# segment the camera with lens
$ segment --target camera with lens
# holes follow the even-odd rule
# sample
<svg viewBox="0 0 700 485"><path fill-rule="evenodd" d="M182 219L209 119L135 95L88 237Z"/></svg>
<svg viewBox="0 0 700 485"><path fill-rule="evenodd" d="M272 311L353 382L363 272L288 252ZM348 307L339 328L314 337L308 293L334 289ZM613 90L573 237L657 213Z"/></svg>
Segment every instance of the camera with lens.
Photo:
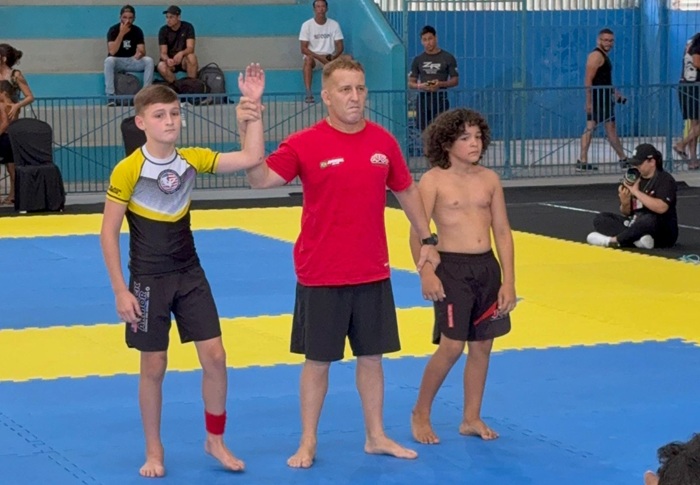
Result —
<svg viewBox="0 0 700 485"><path fill-rule="evenodd" d="M632 185L639 179L640 175L640 170L635 167L629 167L624 174L623 181L625 184Z"/></svg>

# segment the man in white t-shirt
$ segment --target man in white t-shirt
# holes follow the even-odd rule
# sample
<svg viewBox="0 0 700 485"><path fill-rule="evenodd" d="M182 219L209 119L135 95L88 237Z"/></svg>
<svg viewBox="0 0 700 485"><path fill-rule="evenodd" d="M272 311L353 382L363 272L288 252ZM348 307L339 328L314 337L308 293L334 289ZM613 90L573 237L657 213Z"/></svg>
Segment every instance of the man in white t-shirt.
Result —
<svg viewBox="0 0 700 485"><path fill-rule="evenodd" d="M303 75L306 92L305 102L310 103L315 102L311 89L313 70L319 68L340 56L344 51L343 36L339 23L327 17L328 4L326 0L315 0L313 3L314 17L306 21L302 24L299 37L303 59Z"/></svg>

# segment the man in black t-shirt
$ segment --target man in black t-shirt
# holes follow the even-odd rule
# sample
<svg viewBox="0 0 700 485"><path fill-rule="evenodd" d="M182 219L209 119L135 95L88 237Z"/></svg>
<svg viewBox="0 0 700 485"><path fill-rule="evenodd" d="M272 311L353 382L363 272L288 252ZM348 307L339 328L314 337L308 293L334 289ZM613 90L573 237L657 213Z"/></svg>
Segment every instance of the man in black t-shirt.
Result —
<svg viewBox="0 0 700 485"><path fill-rule="evenodd" d="M613 247L628 247L635 246L639 248L651 249L655 247L672 247L678 238L678 224L676 208L676 181L669 173L663 170L662 154L652 144L641 144L636 148L632 157L628 159L630 167L618 189L621 214L603 213L597 215L594 220L595 232L589 234L587 240L589 244Z"/></svg>
<svg viewBox="0 0 700 485"><path fill-rule="evenodd" d="M154 69L154 60L146 55L145 43L143 31L138 26L134 25L135 17L135 8L130 5L124 5L120 11L120 22L112 26L107 33L108 55L104 62L105 92L108 97L113 96L115 92L114 80L116 72L144 72L143 83L144 87L152 84ZM113 104L112 99L108 103Z"/></svg>
<svg viewBox="0 0 700 485"><path fill-rule="evenodd" d="M159 73L169 84L176 80L175 72L186 72L188 78L197 78L198 70L198 62L195 52L195 31L193 25L188 22L181 21L181 10L178 6L172 5L163 12L166 17L166 25L160 28L158 37L160 49L160 61L157 67Z"/></svg>
<svg viewBox="0 0 700 485"><path fill-rule="evenodd" d="M459 78L456 60L452 54L439 48L437 41L436 30L431 26L425 26L421 32L421 42L425 50L413 59L408 84L409 88L419 90L417 110L417 117L418 127L421 132L428 126L437 115L449 109L446 89L457 86L459 82Z"/></svg>

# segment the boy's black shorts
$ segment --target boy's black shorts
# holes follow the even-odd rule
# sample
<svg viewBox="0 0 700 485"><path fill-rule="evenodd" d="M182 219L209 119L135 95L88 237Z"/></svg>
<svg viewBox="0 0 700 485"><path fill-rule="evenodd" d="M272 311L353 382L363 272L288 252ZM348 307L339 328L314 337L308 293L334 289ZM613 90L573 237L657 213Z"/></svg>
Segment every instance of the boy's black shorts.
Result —
<svg viewBox="0 0 700 485"><path fill-rule="evenodd" d="M164 351L168 349L171 324L171 312L175 319L181 342L202 341L221 336L221 329L217 310L209 284L201 266L196 265L179 271L155 275L131 276L129 286L130 290L138 299L143 317L137 325L126 324L126 342L129 347L144 351Z"/></svg>
<svg viewBox="0 0 700 485"><path fill-rule="evenodd" d="M456 341L479 341L492 339L504 335L510 331L511 324L509 315L500 316L496 314L498 295L501 285L501 268L492 251L481 254L440 253L441 262L435 271L442 283L447 298L442 301L434 302L435 319L433 343L439 344L441 334Z"/></svg>
<svg viewBox="0 0 700 485"><path fill-rule="evenodd" d="M354 356L380 355L400 350L400 345L394 300L390 279L377 282L337 287L310 287L297 284L296 297L291 340L291 352L305 355L307 359L324 362L329 362L344 359L345 338L348 337Z"/></svg>

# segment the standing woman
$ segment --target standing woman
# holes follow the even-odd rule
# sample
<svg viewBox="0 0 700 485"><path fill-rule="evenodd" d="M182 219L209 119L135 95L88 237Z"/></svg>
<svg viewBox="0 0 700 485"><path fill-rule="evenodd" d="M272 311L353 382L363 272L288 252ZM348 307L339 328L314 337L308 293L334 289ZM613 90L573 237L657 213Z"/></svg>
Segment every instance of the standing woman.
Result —
<svg viewBox="0 0 700 485"><path fill-rule="evenodd" d="M22 52L9 45L10 44L0 44L0 81L4 80L9 81L13 88L13 92L10 98L12 103L9 108L8 115L9 121L12 122L18 118L22 108L31 104L35 99L27 82L20 70L14 68L22 56ZM1 201L0 204L10 204L14 203L14 191L15 169L14 163L7 163L7 171L10 177L10 181L11 187L8 196Z"/></svg>

